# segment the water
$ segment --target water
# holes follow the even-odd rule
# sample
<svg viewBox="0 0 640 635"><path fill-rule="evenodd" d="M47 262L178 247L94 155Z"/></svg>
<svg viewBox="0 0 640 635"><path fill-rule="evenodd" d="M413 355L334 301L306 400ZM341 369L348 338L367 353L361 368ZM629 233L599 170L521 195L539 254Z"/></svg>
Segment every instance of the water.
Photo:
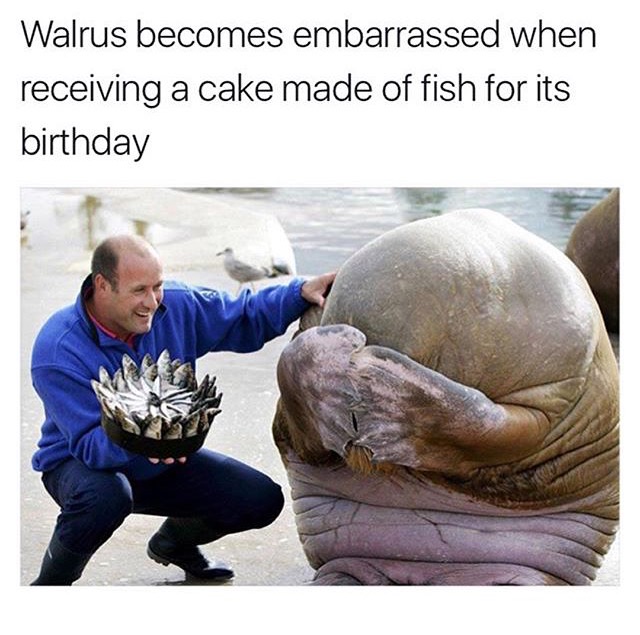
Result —
<svg viewBox="0 0 640 635"><path fill-rule="evenodd" d="M237 210L239 215L244 210L271 213L278 218L291 242L300 272L306 274L318 273L339 267L357 249L386 231L399 225L461 208L488 207L505 215L563 250L573 227L580 217L610 190L602 188L268 188L200 188L188 190L199 196L205 196L214 204L223 204ZM114 232L131 231L143 235L156 244L188 238L190 230L166 215L158 215L156 222L124 217L109 207L101 195L108 199L109 190L95 190L90 194L72 190L26 190L23 194L23 209L31 209L28 244L37 254L39 264L60 257L60 243L64 241L66 255L87 253L104 237Z"/></svg>
<svg viewBox="0 0 640 635"><path fill-rule="evenodd" d="M503 214L563 250L575 224L584 213L610 191L603 188L501 188L278 188L274 189L246 189L242 190L202 189L197 191L212 198L232 196L240 206L250 204L257 209L263 204L278 217L291 241L300 272L317 273L338 267L348 257L364 244L396 226L456 209L475 207L487 207Z"/></svg>

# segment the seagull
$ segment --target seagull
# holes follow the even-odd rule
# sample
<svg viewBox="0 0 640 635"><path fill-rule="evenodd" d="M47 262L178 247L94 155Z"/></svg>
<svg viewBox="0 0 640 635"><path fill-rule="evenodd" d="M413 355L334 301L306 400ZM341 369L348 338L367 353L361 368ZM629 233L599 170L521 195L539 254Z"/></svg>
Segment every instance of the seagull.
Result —
<svg viewBox="0 0 640 635"><path fill-rule="evenodd" d="M281 275L288 275L291 271L286 263L273 263L272 270L262 266L257 267L241 261L236 258L232 248L228 247L215 255L220 256L224 256L223 266L228 275L234 280L239 282L238 292L244 284L248 283L255 292L255 288L252 282L266 278L272 278Z"/></svg>
<svg viewBox="0 0 640 635"><path fill-rule="evenodd" d="M272 258L271 265L272 263L272 272L268 277L276 277L282 275L293 275L290 265L283 260L277 260L277 261Z"/></svg>

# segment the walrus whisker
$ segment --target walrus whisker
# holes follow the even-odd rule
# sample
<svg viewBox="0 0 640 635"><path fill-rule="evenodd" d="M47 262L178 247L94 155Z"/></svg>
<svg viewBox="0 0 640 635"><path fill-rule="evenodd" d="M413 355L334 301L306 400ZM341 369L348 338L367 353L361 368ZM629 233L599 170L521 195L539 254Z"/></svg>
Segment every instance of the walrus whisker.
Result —
<svg viewBox="0 0 640 635"><path fill-rule="evenodd" d="M344 459L349 468L358 473L366 475L370 475L376 472L381 472L385 474L391 474L397 470L397 466L387 462L379 463L373 461L373 453L369 448L349 442L345 448Z"/></svg>

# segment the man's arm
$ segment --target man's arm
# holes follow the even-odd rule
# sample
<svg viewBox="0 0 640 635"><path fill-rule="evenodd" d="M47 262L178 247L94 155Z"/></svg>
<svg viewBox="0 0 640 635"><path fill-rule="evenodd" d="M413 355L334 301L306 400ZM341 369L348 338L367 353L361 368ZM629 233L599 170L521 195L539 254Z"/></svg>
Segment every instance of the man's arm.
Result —
<svg viewBox="0 0 640 635"><path fill-rule="evenodd" d="M33 381L36 391L43 402L46 418L42 443L58 443L59 439L54 427L55 426L66 442L69 453L92 469L107 469L122 466L130 461L131 455L111 442L103 431L100 424L100 407L90 384L90 379L60 366L39 366L33 369Z"/></svg>
<svg viewBox="0 0 640 635"><path fill-rule="evenodd" d="M255 293L245 291L235 298L226 293L208 289L194 289L192 296L194 303L192 316L184 316L190 321L182 327L176 325L177 330L187 333L187 337L193 337L197 358L211 351L230 351L242 353L257 351L267 342L280 335L309 308L310 303L322 304L335 274L325 274L308 280L296 278L286 285L277 285L264 288Z"/></svg>

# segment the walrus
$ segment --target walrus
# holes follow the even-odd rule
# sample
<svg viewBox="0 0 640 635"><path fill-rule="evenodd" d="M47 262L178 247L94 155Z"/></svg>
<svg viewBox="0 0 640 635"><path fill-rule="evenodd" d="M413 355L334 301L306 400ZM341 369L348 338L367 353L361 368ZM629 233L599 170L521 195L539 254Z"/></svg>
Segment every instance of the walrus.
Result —
<svg viewBox="0 0 640 635"><path fill-rule="evenodd" d="M609 332L619 333L619 201L620 193L619 189L613 189L609 194L590 209L576 224L571 234L565 250L566 255L577 265L589 283L600 308Z"/></svg>
<svg viewBox="0 0 640 635"><path fill-rule="evenodd" d="M618 522L618 367L599 308L583 275L561 251L494 211L473 208L407 224L383 234L355 253L340 268L321 316L305 316L297 333L284 348L276 368L280 395L273 422L273 435L288 473L298 534L306 557L315 571L310 584L525 585L591 584L616 533Z"/></svg>

